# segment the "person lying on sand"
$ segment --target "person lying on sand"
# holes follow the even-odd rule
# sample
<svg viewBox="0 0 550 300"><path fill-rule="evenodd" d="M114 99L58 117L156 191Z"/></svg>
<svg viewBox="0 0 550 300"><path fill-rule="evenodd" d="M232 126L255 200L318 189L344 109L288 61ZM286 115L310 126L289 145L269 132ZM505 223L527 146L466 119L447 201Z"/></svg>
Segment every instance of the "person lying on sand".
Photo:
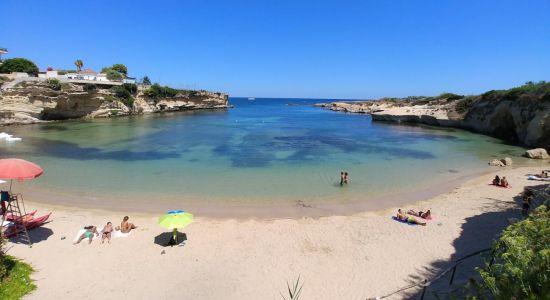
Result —
<svg viewBox="0 0 550 300"><path fill-rule="evenodd" d="M410 215L416 216L425 219L431 219L431 211L429 210L425 211L427 212L418 211L420 212L416 212L412 209L407 212Z"/></svg>
<svg viewBox="0 0 550 300"><path fill-rule="evenodd" d="M411 224L415 224L419 225L426 226L426 222L422 222L413 217L407 215L403 213L401 209L398 209L397 215L397 219Z"/></svg>
<svg viewBox="0 0 550 300"><path fill-rule="evenodd" d="M104 227L102 231L102 236L101 243L104 243L104 241L106 238L109 244L110 242L113 229L112 223L111 222L107 222L107 223Z"/></svg>
<svg viewBox="0 0 550 300"><path fill-rule="evenodd" d="M86 230L79 238L74 244L75 245L80 243L83 239L88 238L89 240L89 244L91 244L94 235L95 233L98 237L99 235L99 234L96 227L94 226L88 226L83 228L87 229Z"/></svg>
<svg viewBox="0 0 550 300"><path fill-rule="evenodd" d="M123 233L129 233L132 229L136 229L138 227L131 223L128 222L129 218L130 217L126 216L123 219L123 220L120 227L117 227L117 230L119 230Z"/></svg>

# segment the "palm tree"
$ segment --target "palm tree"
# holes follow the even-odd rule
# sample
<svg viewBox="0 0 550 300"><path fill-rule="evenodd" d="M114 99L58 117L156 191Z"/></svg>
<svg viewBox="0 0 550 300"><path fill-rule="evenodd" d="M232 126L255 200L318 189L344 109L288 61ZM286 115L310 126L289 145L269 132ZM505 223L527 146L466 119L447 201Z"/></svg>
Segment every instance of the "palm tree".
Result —
<svg viewBox="0 0 550 300"><path fill-rule="evenodd" d="M74 63L76 67L78 72L80 72L83 66L84 65L82 60L78 59L74 62Z"/></svg>

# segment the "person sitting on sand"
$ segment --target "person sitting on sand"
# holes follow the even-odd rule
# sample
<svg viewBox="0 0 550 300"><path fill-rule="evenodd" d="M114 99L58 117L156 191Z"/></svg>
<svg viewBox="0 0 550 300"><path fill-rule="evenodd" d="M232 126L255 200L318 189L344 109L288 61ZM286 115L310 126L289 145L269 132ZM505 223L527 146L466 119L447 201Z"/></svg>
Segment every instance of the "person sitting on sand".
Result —
<svg viewBox="0 0 550 300"><path fill-rule="evenodd" d="M88 226L83 228L87 229L86 230L79 238L74 244L75 245L80 243L83 239L88 238L89 240L89 244L91 244L94 235L95 233L98 237L99 235L99 234L96 227L94 226Z"/></svg>
<svg viewBox="0 0 550 300"><path fill-rule="evenodd" d="M413 217L405 215L401 210L402 209L398 209L397 215L397 219L411 224L415 224L419 225L426 226L426 222L422 222Z"/></svg>
<svg viewBox="0 0 550 300"><path fill-rule="evenodd" d="M104 243L104 241L106 238L109 244L110 242L113 229L112 223L111 222L107 222L107 223L104 227L102 231L102 236L101 243Z"/></svg>
<svg viewBox="0 0 550 300"><path fill-rule="evenodd" d="M509 184L507 180L506 181L506 177L503 177L500 182L500 186L503 187L507 188L508 186L509 188Z"/></svg>
<svg viewBox="0 0 550 300"><path fill-rule="evenodd" d="M500 185L500 179L498 175L497 174L493 180L493 185L498 186Z"/></svg>
<svg viewBox="0 0 550 300"><path fill-rule="evenodd" d="M121 224L120 228L119 228L122 233L129 233L132 229L136 229L138 227L131 223L128 222L129 218L128 216L125 216Z"/></svg>
<svg viewBox="0 0 550 300"><path fill-rule="evenodd" d="M416 212L412 209L407 212L410 215L416 216L425 219L431 219L431 211L429 210L425 211L427 212L418 211L420 212Z"/></svg>

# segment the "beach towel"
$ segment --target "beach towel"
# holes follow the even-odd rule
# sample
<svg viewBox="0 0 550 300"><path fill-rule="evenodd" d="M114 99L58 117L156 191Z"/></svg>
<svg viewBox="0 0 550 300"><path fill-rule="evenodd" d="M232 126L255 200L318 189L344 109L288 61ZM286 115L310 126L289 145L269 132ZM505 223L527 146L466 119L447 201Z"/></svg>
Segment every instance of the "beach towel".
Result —
<svg viewBox="0 0 550 300"><path fill-rule="evenodd" d="M530 180L546 181L550 181L550 178L542 178L538 176L534 175L529 175L527 179Z"/></svg>
<svg viewBox="0 0 550 300"><path fill-rule="evenodd" d="M131 232L129 233L124 233L115 230L115 231L112 232L112 238L128 237L129 236ZM81 228L78 232L75 238L74 237L74 242L77 242L81 235L85 233L87 229ZM103 231L103 229L97 231L99 232L99 237L102 237Z"/></svg>
<svg viewBox="0 0 550 300"><path fill-rule="evenodd" d="M395 216L392 216L391 218L396 221L402 223L412 226L415 226L419 224L409 223L408 221L399 219Z"/></svg>

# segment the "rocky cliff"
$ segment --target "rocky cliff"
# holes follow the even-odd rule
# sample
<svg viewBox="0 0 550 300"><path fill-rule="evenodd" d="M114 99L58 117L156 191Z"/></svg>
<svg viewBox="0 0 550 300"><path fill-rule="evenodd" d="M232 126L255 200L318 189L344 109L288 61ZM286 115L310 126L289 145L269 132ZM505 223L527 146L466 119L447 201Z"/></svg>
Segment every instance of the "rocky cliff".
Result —
<svg viewBox="0 0 550 300"><path fill-rule="evenodd" d="M451 94L443 94L437 97L413 97L402 99L380 99L380 101L350 102L338 102L316 105L334 110L355 113L367 113L372 115L373 121L420 123L431 125L462 128L502 139L506 141L532 147L539 147L550 149L550 83L541 82L537 84L529 83L523 86L508 90L492 91L476 96L463 96Z"/></svg>
<svg viewBox="0 0 550 300"><path fill-rule="evenodd" d="M204 109L222 109L228 107L228 95L203 91L182 91L170 97L160 97L150 98L145 95L145 89L140 87L127 98L122 98L109 86L104 87L98 86L88 89L85 85L66 82L56 87L43 80L34 80L30 81L24 81L8 88L3 88L0 92L0 125L33 123L51 120L61 120L68 119L105 117L159 112Z"/></svg>

